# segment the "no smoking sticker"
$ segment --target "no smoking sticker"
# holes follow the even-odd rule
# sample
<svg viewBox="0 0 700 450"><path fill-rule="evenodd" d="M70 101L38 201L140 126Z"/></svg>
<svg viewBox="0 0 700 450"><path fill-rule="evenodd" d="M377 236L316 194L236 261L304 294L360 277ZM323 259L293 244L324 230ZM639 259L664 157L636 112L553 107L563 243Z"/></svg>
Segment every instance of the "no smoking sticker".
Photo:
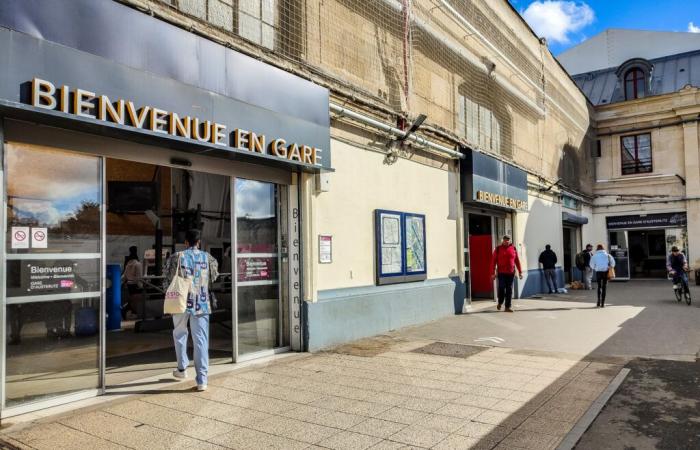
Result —
<svg viewBox="0 0 700 450"><path fill-rule="evenodd" d="M47 248L47 228L31 228L32 238L32 248Z"/></svg>
<svg viewBox="0 0 700 450"><path fill-rule="evenodd" d="M11 249L28 249L29 245L30 227L12 227L11 232L12 236Z"/></svg>

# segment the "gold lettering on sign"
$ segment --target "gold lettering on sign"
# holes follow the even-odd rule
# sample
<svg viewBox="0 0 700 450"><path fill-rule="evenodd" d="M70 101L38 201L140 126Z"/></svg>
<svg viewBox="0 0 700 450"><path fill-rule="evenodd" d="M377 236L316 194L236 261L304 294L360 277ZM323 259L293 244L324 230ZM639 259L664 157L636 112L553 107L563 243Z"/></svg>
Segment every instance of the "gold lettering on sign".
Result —
<svg viewBox="0 0 700 450"><path fill-rule="evenodd" d="M80 116L94 118L95 116L88 111L94 109L94 105L92 102L95 97L95 93L77 88L74 93L74 113Z"/></svg>
<svg viewBox="0 0 700 450"><path fill-rule="evenodd" d="M216 145L226 145L225 138L226 136L224 132L227 126L217 123L212 123L211 142Z"/></svg>
<svg viewBox="0 0 700 450"><path fill-rule="evenodd" d="M280 138L272 141L270 145L271 151L273 155L282 158L286 159L287 155L286 141Z"/></svg>
<svg viewBox="0 0 700 450"><path fill-rule="evenodd" d="M61 111L65 113L69 113L70 103L70 90L68 86L64 85L60 89L60 105L59 107Z"/></svg>
<svg viewBox="0 0 700 450"><path fill-rule="evenodd" d="M199 141L203 142L207 142L210 140L211 132L211 124L209 120L203 121L200 125L200 121L197 117L192 120L192 127L193 137Z"/></svg>
<svg viewBox="0 0 700 450"><path fill-rule="evenodd" d="M272 156L297 163L322 166L322 149L296 142L290 144L283 138L268 139L265 135L237 128L229 136L226 132L227 126L220 123L188 116L180 116L176 113L163 110L153 106L144 105L139 108L131 101L120 99L113 103L108 96L77 88L61 85L59 89L49 81L34 77L31 82L31 106L39 108L58 111L67 114L96 119L107 122L194 140L203 143L224 146L231 146L237 150Z"/></svg>
<svg viewBox="0 0 700 450"><path fill-rule="evenodd" d="M234 132L234 141L233 146L234 148L243 149L247 148L248 145L249 133L248 131L240 129L236 129Z"/></svg>
<svg viewBox="0 0 700 450"><path fill-rule="evenodd" d="M128 101L126 104L126 108L132 125L138 128L143 128L146 120L150 111L150 107L146 106L137 111L136 107L132 101Z"/></svg>
<svg viewBox="0 0 700 450"><path fill-rule="evenodd" d="M509 208L514 209L527 209L528 205L527 201L516 199L499 194L489 192L481 191L476 192L476 199L479 201Z"/></svg>
<svg viewBox="0 0 700 450"><path fill-rule="evenodd" d="M125 124L124 104L124 100L119 100L114 104L112 104L109 98L104 95L98 96L98 119L105 121L107 120L107 116L109 115L111 121L123 125Z"/></svg>
<svg viewBox="0 0 700 450"><path fill-rule="evenodd" d="M265 151L265 136L261 135L259 136L252 132L250 132L248 142L248 149L251 151L255 151L264 155Z"/></svg>
<svg viewBox="0 0 700 450"><path fill-rule="evenodd" d="M151 131L153 131L167 134L168 132L167 127L166 129L167 123L165 117L167 117L167 111L162 110L157 108L151 108L150 121L150 127Z"/></svg>
<svg viewBox="0 0 700 450"><path fill-rule="evenodd" d="M32 106L48 109L56 109L56 100L54 96L56 90L55 86L51 83L42 79L34 78L32 82L31 98Z"/></svg>
<svg viewBox="0 0 700 450"><path fill-rule="evenodd" d="M298 145L295 143L288 146L288 153L287 158L290 160L295 160L301 162L301 158L299 149Z"/></svg>
<svg viewBox="0 0 700 450"><path fill-rule="evenodd" d="M180 118L177 113L170 113L169 127L169 131L171 135L176 136L181 136L187 138L191 138L191 118L187 116Z"/></svg>

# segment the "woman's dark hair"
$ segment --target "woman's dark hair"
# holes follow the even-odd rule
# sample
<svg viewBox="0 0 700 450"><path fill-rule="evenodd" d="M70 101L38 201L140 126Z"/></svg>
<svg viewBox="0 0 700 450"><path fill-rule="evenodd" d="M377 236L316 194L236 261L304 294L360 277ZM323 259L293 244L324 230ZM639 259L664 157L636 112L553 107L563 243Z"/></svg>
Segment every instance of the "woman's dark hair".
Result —
<svg viewBox="0 0 700 450"><path fill-rule="evenodd" d="M605 248L603 244L598 244L596 248L598 250L605 250Z"/></svg>
<svg viewBox="0 0 700 450"><path fill-rule="evenodd" d="M124 264L126 265L129 261L134 260L139 260L138 253L138 248L135 246L130 246L129 249L129 255L126 256Z"/></svg>
<svg viewBox="0 0 700 450"><path fill-rule="evenodd" d="M193 246L200 242L201 238L201 233L199 230L195 229L191 229L186 232L185 239L187 243L191 246Z"/></svg>

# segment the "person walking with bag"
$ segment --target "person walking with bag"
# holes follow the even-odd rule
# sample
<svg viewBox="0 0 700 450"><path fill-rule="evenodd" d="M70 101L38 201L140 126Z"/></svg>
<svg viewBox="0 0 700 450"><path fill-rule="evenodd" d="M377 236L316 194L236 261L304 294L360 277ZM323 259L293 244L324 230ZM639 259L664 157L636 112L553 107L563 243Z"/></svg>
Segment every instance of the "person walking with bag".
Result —
<svg viewBox="0 0 700 450"><path fill-rule="evenodd" d="M498 300L497 309L500 310L505 301L505 311L512 313L511 304L516 267L521 280L522 278L522 271L518 255L515 246L511 244L509 235L503 235L502 242L494 251L491 264L492 280L498 279Z"/></svg>
<svg viewBox="0 0 700 450"><path fill-rule="evenodd" d="M613 257L605 251L605 247L601 244L597 244L596 251L591 258L590 263L590 267L596 275L597 285L598 285L597 296L598 299L597 306L603 308L605 301L608 281L615 278L614 272L615 262Z"/></svg>
<svg viewBox="0 0 700 450"><path fill-rule="evenodd" d="M166 264L165 270L168 287L165 301L164 312L172 314L174 327L173 336L177 359L177 367L173 372L174 378L183 379L188 378L187 369L189 362L187 354L188 322L192 333L197 390L206 391L209 360L209 318L212 311L210 285L218 276L218 261L208 253L200 250L201 236L199 230L189 230L186 234L185 243L188 249L172 254Z"/></svg>

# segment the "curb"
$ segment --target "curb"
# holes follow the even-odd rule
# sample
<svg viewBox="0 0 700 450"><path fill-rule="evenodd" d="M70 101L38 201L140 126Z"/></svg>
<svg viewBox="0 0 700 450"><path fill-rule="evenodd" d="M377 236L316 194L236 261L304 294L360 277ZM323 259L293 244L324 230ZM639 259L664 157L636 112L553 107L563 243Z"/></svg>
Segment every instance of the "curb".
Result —
<svg viewBox="0 0 700 450"><path fill-rule="evenodd" d="M591 425L606 404L619 387L630 372L630 368L623 368L591 405L584 415L579 419L575 425L564 438L555 450L570 450L574 448L583 435Z"/></svg>

